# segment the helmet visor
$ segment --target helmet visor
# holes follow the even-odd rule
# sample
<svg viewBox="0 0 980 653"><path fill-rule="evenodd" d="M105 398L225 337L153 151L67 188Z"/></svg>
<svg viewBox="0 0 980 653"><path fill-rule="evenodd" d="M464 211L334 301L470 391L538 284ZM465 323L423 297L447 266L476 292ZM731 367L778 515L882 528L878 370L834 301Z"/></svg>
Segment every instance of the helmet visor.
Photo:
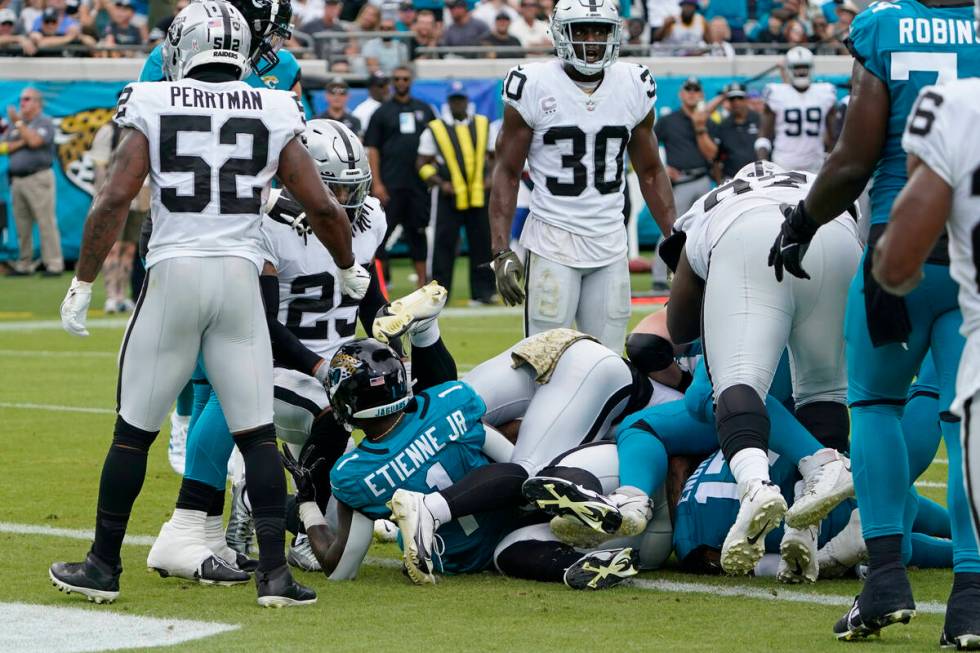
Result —
<svg viewBox="0 0 980 653"><path fill-rule="evenodd" d="M372 180L370 176L356 180L338 180L335 178L328 178L324 175L323 179L336 198L339 204L346 209L356 209L362 206L370 189Z"/></svg>

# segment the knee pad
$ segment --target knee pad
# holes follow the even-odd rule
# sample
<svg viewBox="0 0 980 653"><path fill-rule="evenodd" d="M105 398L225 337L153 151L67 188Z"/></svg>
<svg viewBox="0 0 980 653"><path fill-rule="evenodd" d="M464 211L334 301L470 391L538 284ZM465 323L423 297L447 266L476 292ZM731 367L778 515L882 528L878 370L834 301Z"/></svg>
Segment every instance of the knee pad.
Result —
<svg viewBox="0 0 980 653"><path fill-rule="evenodd" d="M120 446L119 447L140 452L145 455L149 450L159 432L145 431L129 424L120 416L117 415L113 437L113 446Z"/></svg>
<svg viewBox="0 0 980 653"><path fill-rule="evenodd" d="M559 478L576 484L582 487L600 494L602 493L602 485L598 478L590 472L581 468L561 466L547 466L539 471L536 476Z"/></svg>
<svg viewBox="0 0 980 653"><path fill-rule="evenodd" d="M249 432L240 434L233 434L233 438L243 456L252 449L263 444L271 444L275 449L276 445L276 435L274 426L271 424L267 424Z"/></svg>
<svg viewBox="0 0 980 653"><path fill-rule="evenodd" d="M727 461L739 451L747 448L756 448L767 450L770 425L769 417L764 404L756 391L748 385L740 384L726 389L719 395L715 411L716 415L716 427L720 445Z"/></svg>
<svg viewBox="0 0 980 653"><path fill-rule="evenodd" d="M849 438L850 426L848 410L844 404L836 402L814 402L797 408L795 412L798 420L823 446L835 449L841 452L849 452Z"/></svg>
<svg viewBox="0 0 980 653"><path fill-rule="evenodd" d="M626 339L626 352L629 359L637 369L645 375L665 369L674 361L674 351L673 344L668 340L658 335L646 333L631 333Z"/></svg>

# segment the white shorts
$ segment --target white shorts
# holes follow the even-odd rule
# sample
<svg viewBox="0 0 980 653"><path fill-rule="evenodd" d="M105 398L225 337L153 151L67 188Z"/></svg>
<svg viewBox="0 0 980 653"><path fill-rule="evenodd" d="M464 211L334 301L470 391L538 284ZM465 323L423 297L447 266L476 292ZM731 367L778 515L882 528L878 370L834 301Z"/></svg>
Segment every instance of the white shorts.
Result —
<svg viewBox="0 0 980 653"><path fill-rule="evenodd" d="M276 367L273 374L274 382L274 421L277 437L287 443L302 446L308 439L315 419L329 408L329 399L323 384L313 377L295 370Z"/></svg>
<svg viewBox="0 0 980 653"><path fill-rule="evenodd" d="M861 255L860 245L852 233L842 224L830 222L818 231L803 259L803 266L812 279L800 279L786 273L782 282L776 281L773 270L767 264L769 250L784 218L776 206L752 209L731 225L711 251L704 298L703 319L704 352L716 399L726 388L743 384L752 387L763 400L768 393L776 367L784 349L789 347L794 394L797 406L819 401L845 402L847 385L844 351L843 325L848 289Z"/></svg>
<svg viewBox="0 0 980 653"><path fill-rule="evenodd" d="M157 432L180 391L191 377L200 351L203 355L209 380L220 400L229 429L233 433L249 430L272 423L273 403L271 347L255 265L244 257L166 258L150 268L136 308L128 324L119 355L119 379L117 389L117 409L121 418L131 425L146 431Z"/></svg>

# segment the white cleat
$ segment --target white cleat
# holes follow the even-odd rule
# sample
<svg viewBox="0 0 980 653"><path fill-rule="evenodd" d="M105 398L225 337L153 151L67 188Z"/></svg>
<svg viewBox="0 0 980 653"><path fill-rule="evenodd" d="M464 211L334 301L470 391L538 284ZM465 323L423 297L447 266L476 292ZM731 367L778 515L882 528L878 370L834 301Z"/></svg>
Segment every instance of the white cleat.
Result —
<svg viewBox="0 0 980 653"><path fill-rule="evenodd" d="M624 486L615 490L609 496L610 501L618 508L622 517L622 522L616 534L618 536L630 537L643 533L653 514L651 498L636 487Z"/></svg>
<svg viewBox="0 0 980 653"><path fill-rule="evenodd" d="M398 489L387 504L392 512L392 521L397 523L402 536L404 550L403 558L407 575L416 585L432 584L436 582L433 571L432 556L435 544L435 533L439 525L423 502L424 494Z"/></svg>
<svg viewBox="0 0 980 653"><path fill-rule="evenodd" d="M251 580L249 574L227 563L212 553L206 544L203 528L199 534L195 529L178 527L168 520L163 526L148 555L147 566L151 571L156 571L162 577L176 577L197 581L203 584L230 585L245 583Z"/></svg>
<svg viewBox="0 0 980 653"><path fill-rule="evenodd" d="M301 533L296 536L287 553L287 561L289 565L296 567L305 571L314 572L321 571L321 566L314 554L307 535Z"/></svg>
<svg viewBox="0 0 980 653"><path fill-rule="evenodd" d="M386 519L378 519L374 521L374 540L380 543L388 543L397 541L398 527L393 523Z"/></svg>
<svg viewBox="0 0 980 653"><path fill-rule="evenodd" d="M863 537L859 511L855 507L846 526L829 541L818 551L817 558L820 576L826 578L837 578L843 576L867 559L867 549Z"/></svg>
<svg viewBox="0 0 980 653"><path fill-rule="evenodd" d="M400 337L407 332L422 328L439 315L447 300L448 294L445 288L434 281L403 297L381 308L374 320L372 330L374 338L383 343L387 343Z"/></svg>
<svg viewBox="0 0 980 653"><path fill-rule="evenodd" d="M780 546L780 562L776 577L779 582L790 584L811 583L817 580L819 572L817 560L817 548L818 526L812 526L799 530L786 526Z"/></svg>
<svg viewBox="0 0 980 653"><path fill-rule="evenodd" d="M189 416L181 416L174 411L171 415L171 426L169 443L168 448L168 460L174 472L183 477L185 467L186 443L190 418Z"/></svg>
<svg viewBox="0 0 980 653"><path fill-rule="evenodd" d="M755 479L750 481L741 496L741 503L736 520L728 532L722 548L720 561L723 570L730 575L745 575L752 571L765 552L765 536L780 524L787 509L787 505L778 486L769 481Z"/></svg>
<svg viewBox="0 0 980 653"><path fill-rule="evenodd" d="M787 525L799 529L818 524L838 505L844 500L854 496L854 488L849 459L833 449L825 448L800 460L798 467L803 478L804 488L800 497L795 500L785 517Z"/></svg>

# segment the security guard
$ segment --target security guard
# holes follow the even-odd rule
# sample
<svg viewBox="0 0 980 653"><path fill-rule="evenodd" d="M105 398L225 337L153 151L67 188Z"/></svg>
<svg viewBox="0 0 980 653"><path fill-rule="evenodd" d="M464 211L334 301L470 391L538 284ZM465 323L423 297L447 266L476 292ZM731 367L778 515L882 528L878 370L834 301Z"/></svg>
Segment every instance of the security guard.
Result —
<svg viewBox="0 0 980 653"><path fill-rule="evenodd" d="M468 243L471 297L476 302L489 305L495 302L495 281L489 266L490 254L490 236L487 204L489 179L492 167L493 145L489 137L489 118L479 114L469 115L469 99L462 82L451 83L448 97L449 119L437 118L429 122L420 139L416 165L421 179L431 188L438 188L437 212L432 259L432 278L450 291L461 226L465 228Z"/></svg>

